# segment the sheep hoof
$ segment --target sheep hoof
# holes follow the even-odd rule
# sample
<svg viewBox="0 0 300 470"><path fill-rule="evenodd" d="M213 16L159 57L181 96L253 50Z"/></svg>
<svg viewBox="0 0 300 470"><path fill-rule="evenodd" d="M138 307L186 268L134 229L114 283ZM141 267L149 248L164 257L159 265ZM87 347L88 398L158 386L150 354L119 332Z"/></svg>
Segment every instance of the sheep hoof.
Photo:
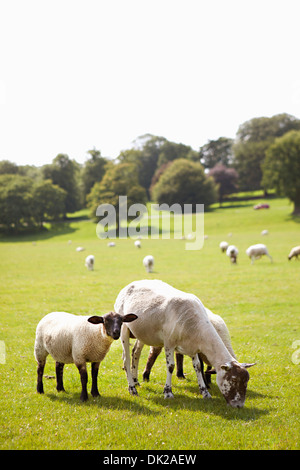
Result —
<svg viewBox="0 0 300 470"><path fill-rule="evenodd" d="M202 395L204 399L211 399L212 398L209 392L207 390L206 392L202 392Z"/></svg>
<svg viewBox="0 0 300 470"><path fill-rule="evenodd" d="M170 398L174 398L174 395L173 395L171 387L166 385L164 389L164 398L166 399Z"/></svg>
<svg viewBox="0 0 300 470"><path fill-rule="evenodd" d="M129 386L129 391L130 395L134 396L138 396L138 393L135 387L136 386Z"/></svg>

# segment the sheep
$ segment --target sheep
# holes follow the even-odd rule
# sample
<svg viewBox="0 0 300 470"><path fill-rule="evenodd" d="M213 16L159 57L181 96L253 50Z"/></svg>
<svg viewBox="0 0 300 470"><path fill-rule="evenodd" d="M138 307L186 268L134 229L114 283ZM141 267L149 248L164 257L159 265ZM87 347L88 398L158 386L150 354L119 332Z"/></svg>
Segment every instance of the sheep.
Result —
<svg viewBox="0 0 300 470"><path fill-rule="evenodd" d="M85 261L85 265L89 271L90 270L93 271L94 269L94 265L95 259L93 255L90 255L86 257Z"/></svg>
<svg viewBox="0 0 300 470"><path fill-rule="evenodd" d="M151 273L154 265L154 257L151 255L146 255L143 260L143 264L146 269L148 273Z"/></svg>
<svg viewBox="0 0 300 470"><path fill-rule="evenodd" d="M109 247L115 247L116 246L115 242L110 242L106 245Z"/></svg>
<svg viewBox="0 0 300 470"><path fill-rule="evenodd" d="M264 236L268 235L269 234L268 230L264 229L266 230L262 230L261 235Z"/></svg>
<svg viewBox="0 0 300 470"><path fill-rule="evenodd" d="M226 347L234 359L236 359L235 353L232 348L229 331L225 322L220 316L215 314L205 307L206 312L209 320L212 324L216 330L223 342ZM143 381L149 381L150 377L150 373L154 363L156 359L160 353L162 349L161 347L156 347L150 346L150 352L145 369L143 373ZM183 371L183 356L176 352L177 378L185 378ZM205 362L208 366L205 374L206 384L210 383L210 375L216 371L211 370L212 365L211 365L206 357L201 353L199 355L199 360ZM132 352L132 355L141 353L143 346L137 339ZM137 377L133 379L138 383Z"/></svg>
<svg viewBox="0 0 300 470"><path fill-rule="evenodd" d="M174 351L190 356L197 376L200 392L204 398L211 398L203 378L198 353L202 353L215 368L217 375L217 383L220 390L228 404L234 407L240 407L244 405L249 374L246 369L255 364L240 364L227 349L217 332L209 320L207 313L201 301L194 295L180 291L159 280L142 280L133 282L122 289L118 295L114 307L121 316L133 311L138 315L138 319L130 325L124 323L121 332L121 339L123 350L123 361L128 383L128 387L130 395L138 395L133 378L133 370L137 370L138 358L133 361L132 371L130 367L129 337L132 335L142 343L157 347L164 347L166 356L167 376L164 392L164 398L172 398L172 375L174 368Z"/></svg>
<svg viewBox="0 0 300 470"><path fill-rule="evenodd" d="M136 240L134 243L135 247L137 248L141 248L141 244L140 240Z"/></svg>
<svg viewBox="0 0 300 470"><path fill-rule="evenodd" d="M226 255L229 257L232 264L236 264L237 263L238 249L233 245L229 245L226 251Z"/></svg>
<svg viewBox="0 0 300 470"><path fill-rule="evenodd" d="M222 241L221 243L220 241L219 248L220 248L222 252L226 252L226 251L228 247L228 243L226 241Z"/></svg>
<svg viewBox="0 0 300 470"><path fill-rule="evenodd" d="M268 256L270 259L272 263L273 261L273 260L271 256L269 254L266 245L262 244L254 244L256 245L251 245L251 246L247 248L246 253L249 258L251 258L251 264L255 263L254 262L254 260L258 260L259 259L264 255Z"/></svg>
<svg viewBox="0 0 300 470"><path fill-rule="evenodd" d="M298 260L298 255L300 255L300 246L295 246L297 247L292 248L288 257L289 261L290 260L294 257Z"/></svg>
<svg viewBox="0 0 300 470"><path fill-rule="evenodd" d="M97 384L97 379L99 366L109 350L113 340L117 340L120 336L120 332L123 322L129 322L134 321L137 317L135 314L122 316L114 312L110 312L102 316L81 316L63 312L52 312L45 316L37 325L34 352L35 358L38 364L37 371L37 393L44 393L43 384L43 373L46 362L46 358L50 354L56 362L56 369L57 391L64 391L63 380L63 372L64 364L74 363L77 367L80 373L82 388L80 399L85 402L88 398L87 389L88 374L87 376L86 362L91 362L92 384L91 393L93 397L99 396Z"/></svg>
<svg viewBox="0 0 300 470"><path fill-rule="evenodd" d="M86 250L84 249L86 248L80 246L76 248L76 251L79 252Z"/></svg>

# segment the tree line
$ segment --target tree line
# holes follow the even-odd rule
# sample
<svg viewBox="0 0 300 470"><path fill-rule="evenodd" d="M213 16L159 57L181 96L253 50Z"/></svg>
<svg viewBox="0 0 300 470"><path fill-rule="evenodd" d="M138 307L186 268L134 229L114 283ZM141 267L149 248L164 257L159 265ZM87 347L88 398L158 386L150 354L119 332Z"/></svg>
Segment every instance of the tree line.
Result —
<svg viewBox="0 0 300 470"><path fill-rule="evenodd" d="M251 119L240 126L234 139L221 137L216 140L210 140L197 151L185 144L171 142L163 137L146 134L137 138L133 143L132 148L122 151L115 160L103 157L99 149L88 150L85 163L81 165L64 153L57 155L50 164L38 167L28 165L20 166L6 160L0 161L0 226L2 230L17 231L43 226L43 221L56 221L85 207L89 208L91 218L95 219L96 210L99 204L106 203L113 204L118 211L118 195L127 195L128 206L134 203L145 203L149 200L159 203L168 203L191 204L202 203L208 206L217 201L222 202L226 196L235 192L262 189L266 192L271 188L276 189L277 194L287 196L294 204L294 214L300 214L300 120L288 114L279 114L270 118L264 117Z"/></svg>

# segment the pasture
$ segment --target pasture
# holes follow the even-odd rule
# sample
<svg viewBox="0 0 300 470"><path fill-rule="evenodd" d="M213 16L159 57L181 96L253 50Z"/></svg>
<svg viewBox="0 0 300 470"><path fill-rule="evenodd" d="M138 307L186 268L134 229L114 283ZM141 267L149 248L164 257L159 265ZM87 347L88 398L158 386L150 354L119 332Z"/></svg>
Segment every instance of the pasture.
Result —
<svg viewBox="0 0 300 470"><path fill-rule="evenodd" d="M241 449L299 449L300 421L299 391L300 379L300 365L292 345L300 338L299 320L300 302L299 288L300 261L287 261L290 248L300 244L300 224L289 215L292 210L286 199L272 199L269 210L253 211L253 201L233 203L206 213L204 232L208 236L201 251L186 251L184 240L142 240L142 249L136 249L132 239L118 239L114 248L107 248L107 241L96 238L96 225L88 220L76 220L61 224L42 234L0 239L1 263L0 341L4 342L5 348L0 365L0 449L146 449L150 450ZM187 380L181 381L173 373L173 400L165 400L162 394L166 376L164 352L160 355L152 371L150 383L143 383L141 377L149 349L145 347L141 356L139 397L129 396L125 374L122 368L122 350L120 340L114 342L104 362L100 365L98 382L100 397L80 403L80 379L76 366L65 366L64 380L66 393L56 391L54 360L49 357L45 368L44 395L36 394L36 365L33 353L36 325L45 314L57 310L80 314L102 314L112 310L117 293L131 281L144 278L161 279L179 289L196 294L207 307L224 318L231 334L233 348L240 362L258 362L249 370L250 378L244 409L232 409L227 406L212 375L211 400L203 400L199 393L195 375L190 358L183 360ZM273 265L265 256L252 266L244 251L253 243L266 243L273 258ZM231 265L227 256L218 249L221 239L234 244L239 248L238 265ZM154 273L147 274L141 260L147 253L155 257ZM95 254L95 271L87 271L83 261L88 254ZM74 251L79 244L87 249L83 253ZM263 229L269 229L269 236L260 236Z"/></svg>

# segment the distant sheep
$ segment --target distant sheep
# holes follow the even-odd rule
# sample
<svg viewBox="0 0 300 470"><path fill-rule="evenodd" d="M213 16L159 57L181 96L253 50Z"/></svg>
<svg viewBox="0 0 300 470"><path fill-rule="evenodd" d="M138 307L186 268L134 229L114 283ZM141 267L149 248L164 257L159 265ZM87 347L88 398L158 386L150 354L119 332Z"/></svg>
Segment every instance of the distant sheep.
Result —
<svg viewBox="0 0 300 470"><path fill-rule="evenodd" d="M37 325L34 352L35 357L38 364L37 373L37 393L44 393L43 384L43 374L47 356L50 354L56 362L56 367L57 391L64 391L63 380L63 372L64 364L75 363L80 373L82 388L81 397L81 401L85 401L88 399L87 388L88 377L86 367L86 362L91 362L92 382L92 386L91 393L93 397L99 396L97 384L97 379L99 366L109 350L113 340L117 340L120 336L121 327L124 322L130 322L136 319L138 315L132 314L122 316L114 312L108 313L102 316L83 316L75 315L63 312L52 312L45 316Z"/></svg>
<svg viewBox="0 0 300 470"><path fill-rule="evenodd" d="M76 251L79 252L86 250L84 249L86 248L80 246L76 248Z"/></svg>
<svg viewBox="0 0 300 470"><path fill-rule="evenodd" d="M93 255L90 255L86 257L85 261L85 265L89 271L90 270L93 271L94 269L94 265L95 259Z"/></svg>
<svg viewBox="0 0 300 470"><path fill-rule="evenodd" d="M229 257L232 264L236 264L237 262L238 253L238 249L233 245L229 245L226 251L226 255Z"/></svg>
<svg viewBox="0 0 300 470"><path fill-rule="evenodd" d="M265 236L269 234L268 230L263 230L261 233L262 236Z"/></svg>
<svg viewBox="0 0 300 470"><path fill-rule="evenodd" d="M141 248L141 244L140 240L136 240L134 243L135 247L137 248Z"/></svg>
<svg viewBox="0 0 300 470"><path fill-rule="evenodd" d="M292 248L290 253L288 257L289 261L290 260L294 257L298 260L298 255L300 255L300 246L295 246L297 247Z"/></svg>
<svg viewBox="0 0 300 470"><path fill-rule="evenodd" d="M154 265L154 257L151 255L146 255L143 260L143 264L145 267L147 272L150 273L151 273Z"/></svg>
<svg viewBox="0 0 300 470"><path fill-rule="evenodd" d="M113 242L110 242L106 245L109 247L114 247L117 245Z"/></svg>
<svg viewBox="0 0 300 470"><path fill-rule="evenodd" d="M273 260L271 256L269 254L266 245L262 244L257 244L249 247L248 248L246 251L247 257L248 255L251 260L251 264L255 263L254 262L254 260L258 260L259 259L264 255L268 256L270 259L272 263L273 261Z"/></svg>
<svg viewBox="0 0 300 470"><path fill-rule="evenodd" d="M220 248L222 252L226 252L226 251L228 247L228 243L225 241L221 241L219 245Z"/></svg>

